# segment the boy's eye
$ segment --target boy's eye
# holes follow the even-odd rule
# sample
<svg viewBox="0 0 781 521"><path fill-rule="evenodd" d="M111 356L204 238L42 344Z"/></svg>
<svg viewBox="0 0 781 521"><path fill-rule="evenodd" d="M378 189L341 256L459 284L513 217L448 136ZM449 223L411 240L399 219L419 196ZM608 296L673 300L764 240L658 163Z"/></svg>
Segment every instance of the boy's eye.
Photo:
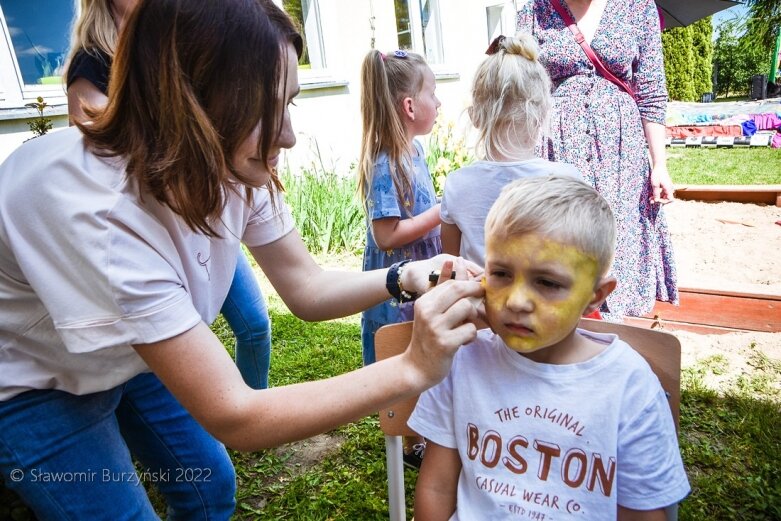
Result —
<svg viewBox="0 0 781 521"><path fill-rule="evenodd" d="M508 272L504 270L493 270L489 272L489 276L495 278L504 278L509 276Z"/></svg>
<svg viewBox="0 0 781 521"><path fill-rule="evenodd" d="M563 288L563 285L557 282L550 279L538 279L538 284L543 287L547 289L559 289Z"/></svg>

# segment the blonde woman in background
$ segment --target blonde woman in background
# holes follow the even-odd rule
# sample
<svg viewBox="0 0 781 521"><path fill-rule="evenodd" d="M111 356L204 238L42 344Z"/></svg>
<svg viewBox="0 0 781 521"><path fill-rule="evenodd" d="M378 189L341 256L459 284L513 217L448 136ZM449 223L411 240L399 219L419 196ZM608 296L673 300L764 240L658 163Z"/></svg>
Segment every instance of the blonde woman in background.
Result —
<svg viewBox="0 0 781 521"><path fill-rule="evenodd" d="M71 46L66 69L66 81L70 123L87 119L81 105L100 106L105 105L108 91L108 79L119 33L131 9L135 7L137 0L80 0L80 14L74 24L71 40Z"/></svg>

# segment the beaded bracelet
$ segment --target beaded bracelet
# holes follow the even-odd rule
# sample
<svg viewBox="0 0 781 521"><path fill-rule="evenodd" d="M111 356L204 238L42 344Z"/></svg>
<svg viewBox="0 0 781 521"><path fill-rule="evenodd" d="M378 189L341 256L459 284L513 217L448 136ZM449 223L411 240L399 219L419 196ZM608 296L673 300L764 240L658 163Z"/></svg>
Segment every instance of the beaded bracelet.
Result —
<svg viewBox="0 0 781 521"><path fill-rule="evenodd" d="M419 296L416 293L408 291L404 289L401 280L403 271L406 264L410 262L409 258L405 260L392 264L387 272L386 281L386 288L393 298L397 300L401 303L413 301Z"/></svg>

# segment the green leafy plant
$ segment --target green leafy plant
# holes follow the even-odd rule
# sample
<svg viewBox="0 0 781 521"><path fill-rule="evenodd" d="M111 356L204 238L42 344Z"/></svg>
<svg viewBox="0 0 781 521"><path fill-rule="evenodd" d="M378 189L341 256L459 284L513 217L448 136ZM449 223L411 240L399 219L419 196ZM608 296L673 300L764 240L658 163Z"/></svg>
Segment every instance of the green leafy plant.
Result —
<svg viewBox="0 0 781 521"><path fill-rule="evenodd" d="M48 105L44 100L42 96L37 97L35 102L27 103L25 106L29 108L34 108L38 113L38 117L28 121L28 125L34 136L32 137L39 137L45 134L52 129L52 120L44 116L44 110Z"/></svg>
<svg viewBox="0 0 781 521"><path fill-rule="evenodd" d="M317 253L338 253L343 252L356 253L362 251L364 245L366 229L363 211L357 199L355 177L351 174L343 175L325 167L322 162L318 150L316 163L298 173L292 173L288 166L281 175L286 191L285 197L290 206L297 228L310 252Z"/></svg>
<svg viewBox="0 0 781 521"><path fill-rule="evenodd" d="M438 120L428 138L428 144L426 154L426 159L437 195L442 195L446 178L448 174L472 162L473 158L465 145L463 138L456 136L454 123L450 122L443 124Z"/></svg>

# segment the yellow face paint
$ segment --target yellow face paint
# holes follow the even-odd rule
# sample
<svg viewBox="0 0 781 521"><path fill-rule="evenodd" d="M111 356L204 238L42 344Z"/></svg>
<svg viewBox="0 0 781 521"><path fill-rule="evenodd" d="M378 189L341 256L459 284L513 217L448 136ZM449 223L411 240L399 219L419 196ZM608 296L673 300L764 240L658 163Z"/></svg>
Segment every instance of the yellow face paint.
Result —
<svg viewBox="0 0 781 521"><path fill-rule="evenodd" d="M490 326L503 340L508 347L521 353L529 353L556 345L569 338L584 310L594 297L598 273L598 260L573 246L537 234L532 233L521 235L492 239L486 242L485 298L487 319Z"/></svg>

